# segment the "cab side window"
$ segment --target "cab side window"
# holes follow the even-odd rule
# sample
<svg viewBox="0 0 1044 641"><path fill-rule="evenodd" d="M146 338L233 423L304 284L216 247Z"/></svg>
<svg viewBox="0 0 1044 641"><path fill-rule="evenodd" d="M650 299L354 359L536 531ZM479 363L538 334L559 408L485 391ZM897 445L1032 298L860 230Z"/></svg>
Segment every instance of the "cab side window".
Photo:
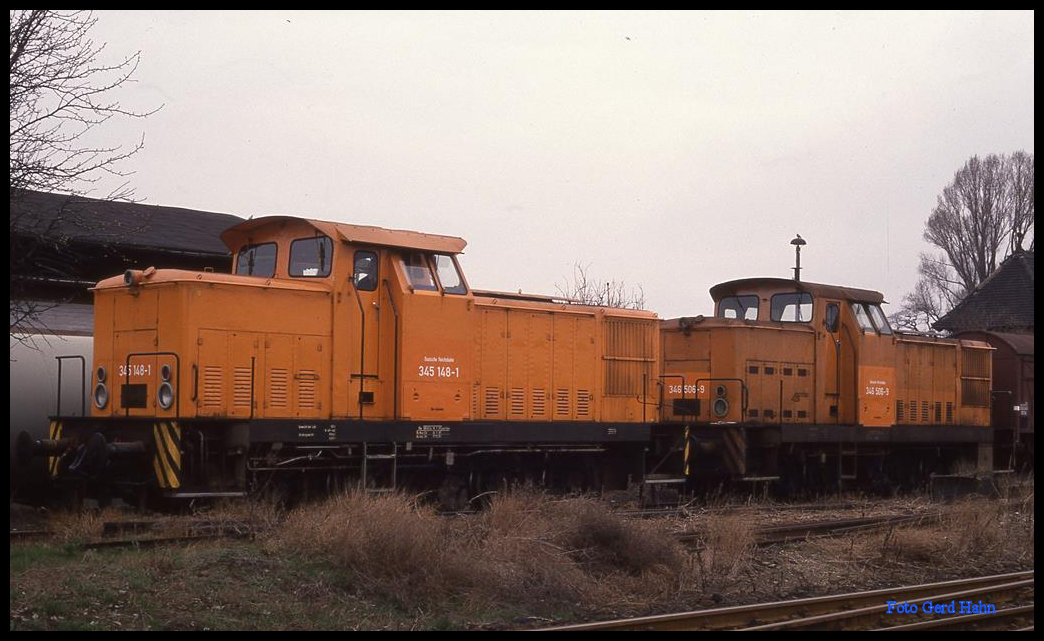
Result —
<svg viewBox="0 0 1044 641"><path fill-rule="evenodd" d="M325 277L330 275L333 250L332 243L329 237L322 235L320 236L298 239L291 242L289 272L291 277Z"/></svg>
<svg viewBox="0 0 1044 641"><path fill-rule="evenodd" d="M771 298L770 312L772 321L795 322L808 322L812 320L813 299L810 293L804 292L774 294Z"/></svg>
<svg viewBox="0 0 1044 641"><path fill-rule="evenodd" d="M874 333L875 331L873 324L865 307L862 303L852 303L851 307L861 331L866 332Z"/></svg>
<svg viewBox="0 0 1044 641"><path fill-rule="evenodd" d="M867 307L869 310L870 315L879 333L883 335L891 335L892 331L888 322L887 318L879 305L873 304L868 304Z"/></svg>
<svg viewBox="0 0 1044 641"><path fill-rule="evenodd" d="M429 264L426 255L421 252L411 252L403 255L402 259L402 263L411 287L415 290L437 291L437 287Z"/></svg>
<svg viewBox="0 0 1044 641"><path fill-rule="evenodd" d="M377 253L370 251L366 251L361 250L355 252L354 259L354 266L352 282L357 290L362 291L376 291L378 283L378 266Z"/></svg>
<svg viewBox="0 0 1044 641"><path fill-rule="evenodd" d="M238 252L236 260L236 274L247 275L269 278L273 277L275 273L277 247L275 243L265 243L263 244L245 246Z"/></svg>
<svg viewBox="0 0 1044 641"><path fill-rule="evenodd" d="M455 262L452 256L444 254L435 254L434 258L436 273L442 286L444 292L448 294L466 294L467 290L466 286Z"/></svg>
<svg viewBox="0 0 1044 641"><path fill-rule="evenodd" d="M834 334L838 328L838 324L840 308L837 302L829 302L826 307L824 324L827 331Z"/></svg>

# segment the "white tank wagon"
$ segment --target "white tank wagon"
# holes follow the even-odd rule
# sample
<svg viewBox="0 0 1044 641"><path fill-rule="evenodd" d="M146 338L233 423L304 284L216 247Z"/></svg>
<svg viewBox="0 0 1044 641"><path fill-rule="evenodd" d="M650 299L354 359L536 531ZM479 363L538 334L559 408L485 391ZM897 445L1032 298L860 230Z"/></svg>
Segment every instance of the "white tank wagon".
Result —
<svg viewBox="0 0 1044 641"><path fill-rule="evenodd" d="M61 305L44 311L34 330L10 336L10 484L12 501L40 502L46 500L49 481L46 467L48 458L30 456L27 448L38 447L49 439L49 417L58 414L84 415L89 411L89 391L86 386L89 379L93 353L91 305ZM61 388L57 383L61 366Z"/></svg>

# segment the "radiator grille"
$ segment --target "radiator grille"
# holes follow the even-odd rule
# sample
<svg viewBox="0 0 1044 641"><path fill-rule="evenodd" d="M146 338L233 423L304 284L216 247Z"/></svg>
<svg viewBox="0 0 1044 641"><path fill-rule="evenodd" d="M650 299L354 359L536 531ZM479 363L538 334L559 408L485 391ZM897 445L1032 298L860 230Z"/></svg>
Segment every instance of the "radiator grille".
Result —
<svg viewBox="0 0 1044 641"><path fill-rule="evenodd" d="M605 394L612 396L634 396L642 393L642 386L648 379L654 359L655 325L647 322L628 320L610 319L605 322Z"/></svg>
<svg viewBox="0 0 1044 641"><path fill-rule="evenodd" d="M990 354L990 350L966 348L961 350L962 358L962 390L961 399L963 404L969 406L988 407L990 402Z"/></svg>

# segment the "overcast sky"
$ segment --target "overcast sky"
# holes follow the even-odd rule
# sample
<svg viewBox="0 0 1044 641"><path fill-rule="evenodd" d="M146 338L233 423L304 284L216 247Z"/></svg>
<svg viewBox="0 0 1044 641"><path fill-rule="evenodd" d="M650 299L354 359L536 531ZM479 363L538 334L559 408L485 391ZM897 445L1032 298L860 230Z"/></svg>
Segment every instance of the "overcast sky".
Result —
<svg viewBox="0 0 1044 641"><path fill-rule="evenodd" d="M136 80L117 95L127 109L163 108L146 119L121 121L99 132L108 142L132 145L144 133L146 146L126 165L136 197L144 202L250 216L287 215L454 235L469 241L461 262L473 288L556 294L579 262L595 277L642 287L647 307L666 318L712 312L708 289L719 281L758 276L793 277L795 233L808 241L801 254L802 280L882 290L890 314L916 281L923 226L939 195L970 156L1034 150L1033 12L154 12L100 11L92 35L111 61L141 51Z"/></svg>

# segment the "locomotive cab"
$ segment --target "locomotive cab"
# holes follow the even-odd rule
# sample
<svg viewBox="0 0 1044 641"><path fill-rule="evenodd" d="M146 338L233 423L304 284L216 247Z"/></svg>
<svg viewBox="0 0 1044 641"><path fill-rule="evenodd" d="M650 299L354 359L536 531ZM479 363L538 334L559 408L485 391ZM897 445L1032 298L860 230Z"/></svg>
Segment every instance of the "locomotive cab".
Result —
<svg viewBox="0 0 1044 641"><path fill-rule="evenodd" d="M288 256L287 271L276 276L300 276L300 266L295 273L295 246L310 247L312 259L331 254L332 266L309 275L328 279L332 311L329 327L324 332L333 342L330 370L339 378L332 384L327 416L350 416L358 419L463 418L460 400L465 396L459 373L469 369L468 356L469 345L458 330L467 324L466 314L473 298L456 257L467 244L460 238L364 226L289 219L279 225L291 229L302 224L314 227L315 238L292 238L296 234L288 231L275 246ZM250 223L225 232L226 244L251 249L257 245ZM430 346L437 335L446 354L428 354ZM241 248L236 261L237 272L248 256ZM271 230L271 219L261 219L260 229ZM315 260L303 262L304 270L316 270ZM402 365L416 362L427 367L414 370ZM430 319L427 323L411 321L420 317Z"/></svg>

